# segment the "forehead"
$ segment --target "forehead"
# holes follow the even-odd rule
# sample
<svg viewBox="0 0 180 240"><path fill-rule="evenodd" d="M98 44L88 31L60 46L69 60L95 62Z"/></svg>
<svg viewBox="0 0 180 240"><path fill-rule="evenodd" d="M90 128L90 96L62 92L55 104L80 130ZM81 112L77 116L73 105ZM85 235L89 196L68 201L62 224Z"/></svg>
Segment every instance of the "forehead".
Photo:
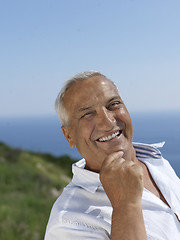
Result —
<svg viewBox="0 0 180 240"><path fill-rule="evenodd" d="M119 96L119 93L115 85L109 80L103 76L97 76L84 80L75 83L68 89L67 90L63 99L64 104L69 113L73 111L77 111L79 108L84 107L95 106L102 103L102 101L105 101L115 96Z"/></svg>

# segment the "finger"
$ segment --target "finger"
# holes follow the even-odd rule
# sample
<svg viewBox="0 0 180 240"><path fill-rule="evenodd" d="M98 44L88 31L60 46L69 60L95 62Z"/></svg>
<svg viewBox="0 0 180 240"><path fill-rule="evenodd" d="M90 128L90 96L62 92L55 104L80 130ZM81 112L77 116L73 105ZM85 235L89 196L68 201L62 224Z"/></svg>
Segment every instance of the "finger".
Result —
<svg viewBox="0 0 180 240"><path fill-rule="evenodd" d="M126 160L121 164L123 168L124 167L130 167L136 165L136 163L135 163L131 160Z"/></svg>
<svg viewBox="0 0 180 240"><path fill-rule="evenodd" d="M103 164L102 163L102 168L100 169L105 168L107 168L109 166L115 161L117 161L117 159L121 162L122 162L126 161L122 158L124 153L121 151L116 152L112 153L105 158Z"/></svg>

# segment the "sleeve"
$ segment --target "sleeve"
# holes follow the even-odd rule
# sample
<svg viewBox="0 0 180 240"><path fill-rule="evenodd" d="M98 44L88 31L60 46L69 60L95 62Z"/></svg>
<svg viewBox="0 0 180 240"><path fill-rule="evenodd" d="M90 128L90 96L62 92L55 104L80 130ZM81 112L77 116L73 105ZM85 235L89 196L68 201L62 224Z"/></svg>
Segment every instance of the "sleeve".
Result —
<svg viewBox="0 0 180 240"><path fill-rule="evenodd" d="M165 239L160 238L156 236L152 236L152 235L147 233L147 240L163 240Z"/></svg>
<svg viewBox="0 0 180 240"><path fill-rule="evenodd" d="M61 240L59 239L66 240L83 240L87 239L94 240L110 240L110 230L111 226L105 221L101 218L98 218L91 215L82 213L61 211L61 212L56 215L52 214L48 223L44 240Z"/></svg>
<svg viewBox="0 0 180 240"><path fill-rule="evenodd" d="M103 232L91 231L81 230L69 228L64 228L56 226L57 227L55 227L46 233L45 240L65 240L63 239L70 240L110 240L110 236L107 235L105 231ZM163 239L158 237L147 234L147 240L163 240Z"/></svg>
<svg viewBox="0 0 180 240"><path fill-rule="evenodd" d="M65 240L63 239L70 240L106 240L110 240L110 238L105 230L101 230L89 229L84 227L83 229L81 228L77 229L79 228L65 227L60 226L56 225L58 226L54 226L46 232L45 239L43 240Z"/></svg>

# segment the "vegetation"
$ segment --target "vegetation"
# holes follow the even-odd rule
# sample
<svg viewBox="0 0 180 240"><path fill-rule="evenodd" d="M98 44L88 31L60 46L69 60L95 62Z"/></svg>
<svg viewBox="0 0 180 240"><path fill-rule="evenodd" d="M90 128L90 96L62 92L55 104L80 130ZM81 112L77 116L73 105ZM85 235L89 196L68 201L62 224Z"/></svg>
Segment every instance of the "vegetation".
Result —
<svg viewBox="0 0 180 240"><path fill-rule="evenodd" d="M71 179L71 166L74 160L67 156L55 157L49 154L40 154L26 151L19 149L13 149L2 143L0 143L0 239L5 240L43 240L46 226L52 205L61 192L63 187L68 184Z"/></svg>

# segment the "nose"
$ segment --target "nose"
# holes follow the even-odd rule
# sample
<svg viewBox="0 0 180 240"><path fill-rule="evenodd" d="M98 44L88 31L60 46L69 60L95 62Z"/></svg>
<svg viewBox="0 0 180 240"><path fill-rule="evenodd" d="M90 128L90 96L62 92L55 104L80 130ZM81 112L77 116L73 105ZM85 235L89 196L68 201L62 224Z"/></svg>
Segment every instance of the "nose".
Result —
<svg viewBox="0 0 180 240"><path fill-rule="evenodd" d="M96 128L97 126L98 130L102 130L107 131L112 130L112 129L114 126L116 122L116 120L114 116L114 113L105 108L104 108L100 110L97 115Z"/></svg>

